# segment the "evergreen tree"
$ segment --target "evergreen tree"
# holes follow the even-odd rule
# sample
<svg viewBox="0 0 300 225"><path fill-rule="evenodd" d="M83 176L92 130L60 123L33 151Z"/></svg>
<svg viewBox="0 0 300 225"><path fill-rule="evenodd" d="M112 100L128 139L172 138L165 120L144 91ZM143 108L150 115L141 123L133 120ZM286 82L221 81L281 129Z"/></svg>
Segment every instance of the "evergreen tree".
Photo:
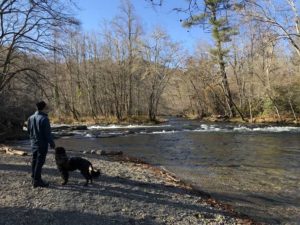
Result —
<svg viewBox="0 0 300 225"><path fill-rule="evenodd" d="M233 27L229 25L228 12L238 5L233 5L227 0L204 0L204 12L198 14L192 13L195 11L199 12L199 1L195 0L189 0L190 4L190 8L189 9L190 13L190 17L183 21L183 25L186 27L190 27L198 25L208 26L210 28L215 44L215 48L211 50L211 53L214 57L216 61L219 66L219 71L222 81L222 86L226 99L226 103L228 107L229 114L230 118L235 116L235 105L233 101L230 89L226 72L226 57L228 54L229 50L224 47L224 44L231 41L231 37L237 34L237 31Z"/></svg>

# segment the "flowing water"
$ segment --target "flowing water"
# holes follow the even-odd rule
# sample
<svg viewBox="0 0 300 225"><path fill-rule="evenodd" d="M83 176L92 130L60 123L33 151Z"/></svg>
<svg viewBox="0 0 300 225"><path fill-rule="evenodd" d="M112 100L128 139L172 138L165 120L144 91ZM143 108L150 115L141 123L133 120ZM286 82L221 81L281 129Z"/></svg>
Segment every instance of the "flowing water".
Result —
<svg viewBox="0 0 300 225"><path fill-rule="evenodd" d="M270 224L300 224L300 127L276 126L241 125L224 123L206 123L174 118L170 118L168 123L156 126L92 126L86 131L74 131L74 136L61 138L56 141L57 145L61 145L70 150L96 149L121 151L132 156L139 157L152 164L164 167L182 179L191 183L215 197L234 206L236 210L250 216L258 221Z"/></svg>

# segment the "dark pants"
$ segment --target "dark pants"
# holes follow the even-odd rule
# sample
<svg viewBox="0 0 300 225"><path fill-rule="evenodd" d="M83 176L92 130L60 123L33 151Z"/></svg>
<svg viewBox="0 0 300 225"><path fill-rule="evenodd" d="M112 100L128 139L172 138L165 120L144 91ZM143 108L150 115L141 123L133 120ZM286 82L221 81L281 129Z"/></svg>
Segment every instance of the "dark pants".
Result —
<svg viewBox="0 0 300 225"><path fill-rule="evenodd" d="M41 177L42 168L45 162L46 158L46 157L48 150L47 148L33 147L32 148L33 153L32 158L32 177L34 182L39 182L42 180Z"/></svg>

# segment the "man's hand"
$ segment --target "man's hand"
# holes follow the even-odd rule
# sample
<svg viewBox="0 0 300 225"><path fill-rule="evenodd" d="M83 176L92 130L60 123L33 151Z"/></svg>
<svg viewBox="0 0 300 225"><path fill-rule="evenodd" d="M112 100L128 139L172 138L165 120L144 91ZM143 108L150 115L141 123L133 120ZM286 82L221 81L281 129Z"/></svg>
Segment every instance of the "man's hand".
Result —
<svg viewBox="0 0 300 225"><path fill-rule="evenodd" d="M55 143L51 144L50 143L50 148L53 149L55 149Z"/></svg>

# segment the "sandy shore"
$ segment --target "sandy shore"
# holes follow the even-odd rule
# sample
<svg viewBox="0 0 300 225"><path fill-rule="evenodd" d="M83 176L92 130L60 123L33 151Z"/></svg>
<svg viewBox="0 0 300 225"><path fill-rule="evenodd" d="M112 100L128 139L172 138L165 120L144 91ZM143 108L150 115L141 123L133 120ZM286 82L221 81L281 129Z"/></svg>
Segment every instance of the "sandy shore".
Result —
<svg viewBox="0 0 300 225"><path fill-rule="evenodd" d="M84 181L79 172L72 172L67 186L60 186L61 179L55 165L53 151L49 151L43 173L43 179L50 182L50 187L33 189L31 185L30 172L31 156L16 156L4 154L0 154L0 225L21 224L33 224L38 225L53 224L101 224L105 225L118 224L147 224L151 225L170 224L178 225L199 224L254 224L251 220L238 215L223 205L190 188L186 185L178 181L164 171L143 163L95 155L80 155L91 161L95 167L101 170L102 176L87 187L83 187Z"/></svg>

